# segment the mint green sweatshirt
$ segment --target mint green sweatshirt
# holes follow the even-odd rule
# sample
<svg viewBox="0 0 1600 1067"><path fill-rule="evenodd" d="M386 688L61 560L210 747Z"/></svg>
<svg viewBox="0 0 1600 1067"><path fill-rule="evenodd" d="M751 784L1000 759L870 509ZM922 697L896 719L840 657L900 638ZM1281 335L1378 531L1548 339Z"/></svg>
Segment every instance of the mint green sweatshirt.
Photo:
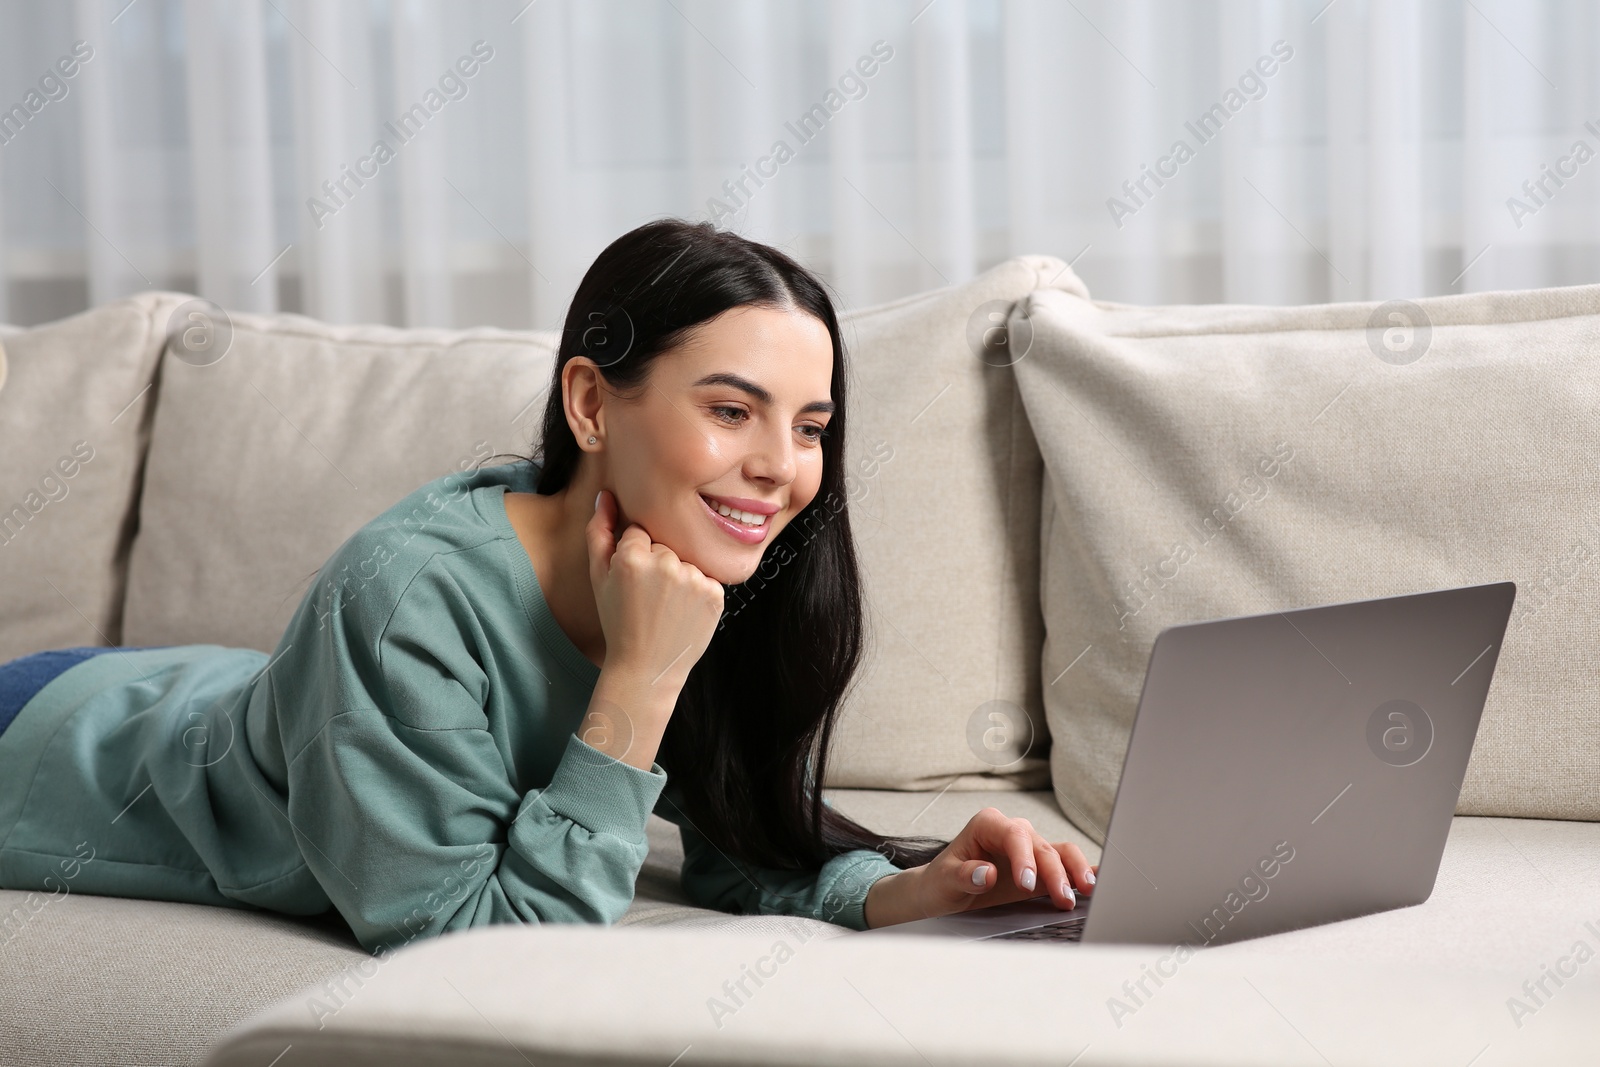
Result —
<svg viewBox="0 0 1600 1067"><path fill-rule="evenodd" d="M648 846L644 829L652 811L679 826L685 853L681 885L692 903L733 913L805 915L862 930L864 898L872 882L898 868L866 848L836 855L815 872L752 868L725 855L687 821L659 763L647 772L602 753L575 736L600 673L556 623L504 508L505 491L533 492L540 466L519 461L445 476L419 488L353 534L324 565L272 653L202 644L101 654L72 666L35 694L0 738L0 887L162 899L313 915L336 907L369 952L464 928L498 923L615 922L628 910Z"/></svg>

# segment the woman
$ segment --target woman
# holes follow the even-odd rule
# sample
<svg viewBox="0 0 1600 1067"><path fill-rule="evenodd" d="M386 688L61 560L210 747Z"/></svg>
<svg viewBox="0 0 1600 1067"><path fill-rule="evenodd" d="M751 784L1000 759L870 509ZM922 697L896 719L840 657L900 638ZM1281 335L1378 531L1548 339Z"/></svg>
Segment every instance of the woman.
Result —
<svg viewBox="0 0 1600 1067"><path fill-rule="evenodd" d="M858 930L1048 894L1066 909L1095 875L1076 845L1046 842L1028 823L986 808L951 841L883 838L818 802L836 715L862 654L862 600L844 493L845 365L836 314L820 281L783 253L710 226L667 219L644 225L611 243L588 270L568 310L536 457L451 475L426 484L355 532L322 567L272 655L212 645L48 651L0 668L0 722L8 690L20 713L0 737L0 885L256 907L303 916L336 909L370 952L454 929L503 922L616 922L631 905L652 810L678 825L684 842L683 890L694 903L733 912L810 915ZM726 588L743 584L771 557L737 612L723 613Z"/></svg>

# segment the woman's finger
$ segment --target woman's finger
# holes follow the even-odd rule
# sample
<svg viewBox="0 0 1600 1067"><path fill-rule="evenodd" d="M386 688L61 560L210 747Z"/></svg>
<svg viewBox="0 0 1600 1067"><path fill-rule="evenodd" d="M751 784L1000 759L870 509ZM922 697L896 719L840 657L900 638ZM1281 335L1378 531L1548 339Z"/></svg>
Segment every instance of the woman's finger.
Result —
<svg viewBox="0 0 1600 1067"><path fill-rule="evenodd" d="M1092 893L1094 884L1094 868L1088 862L1080 847L1070 842L1054 842L1054 847L1060 854L1067 869L1071 875L1074 886L1079 893L1086 895Z"/></svg>
<svg viewBox="0 0 1600 1067"><path fill-rule="evenodd" d="M585 532L592 583L596 591L600 588L609 572L610 561L616 547L616 540L614 528L616 519L614 498L606 499L609 495L605 489L597 494L594 514L586 524Z"/></svg>
<svg viewBox="0 0 1600 1067"><path fill-rule="evenodd" d="M993 807L984 809L969 825L974 829L974 843L981 852L1005 857L1010 862L1012 883L1030 897L1038 892L1037 863L1034 858L1033 827L1024 819L1007 817Z"/></svg>
<svg viewBox="0 0 1600 1067"><path fill-rule="evenodd" d="M1057 849L1036 831L1032 831L1034 855L1039 866L1038 884L1040 889L1046 891L1057 908L1070 909L1076 906L1076 896L1069 882L1065 864Z"/></svg>
<svg viewBox="0 0 1600 1067"><path fill-rule="evenodd" d="M957 881L962 892L972 895L984 893L998 884L998 869L994 862L986 860L971 860L962 864L957 870Z"/></svg>

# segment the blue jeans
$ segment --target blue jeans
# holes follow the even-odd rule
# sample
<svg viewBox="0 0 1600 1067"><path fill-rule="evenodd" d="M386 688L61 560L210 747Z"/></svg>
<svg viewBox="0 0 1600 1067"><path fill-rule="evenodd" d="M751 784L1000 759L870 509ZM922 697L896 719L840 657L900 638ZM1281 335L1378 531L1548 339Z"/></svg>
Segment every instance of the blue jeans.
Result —
<svg viewBox="0 0 1600 1067"><path fill-rule="evenodd" d="M139 646L82 646L64 649L43 651L23 656L0 666L0 733L9 726L23 706L53 679L69 668L98 654L134 648ZM148 646L159 648L173 646Z"/></svg>

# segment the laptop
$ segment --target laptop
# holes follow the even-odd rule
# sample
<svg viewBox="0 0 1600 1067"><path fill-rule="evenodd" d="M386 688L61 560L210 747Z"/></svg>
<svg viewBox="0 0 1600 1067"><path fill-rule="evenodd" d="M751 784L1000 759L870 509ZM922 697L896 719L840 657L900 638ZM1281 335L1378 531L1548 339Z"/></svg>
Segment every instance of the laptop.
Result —
<svg viewBox="0 0 1600 1067"><path fill-rule="evenodd" d="M1227 943L1422 903L1432 891L1515 596L1515 583L1506 581L1167 627L1153 644L1106 833L1095 888L1069 911L1059 910L1045 893L1029 900L868 930L867 934L940 936L966 939L1204 946Z"/></svg>

